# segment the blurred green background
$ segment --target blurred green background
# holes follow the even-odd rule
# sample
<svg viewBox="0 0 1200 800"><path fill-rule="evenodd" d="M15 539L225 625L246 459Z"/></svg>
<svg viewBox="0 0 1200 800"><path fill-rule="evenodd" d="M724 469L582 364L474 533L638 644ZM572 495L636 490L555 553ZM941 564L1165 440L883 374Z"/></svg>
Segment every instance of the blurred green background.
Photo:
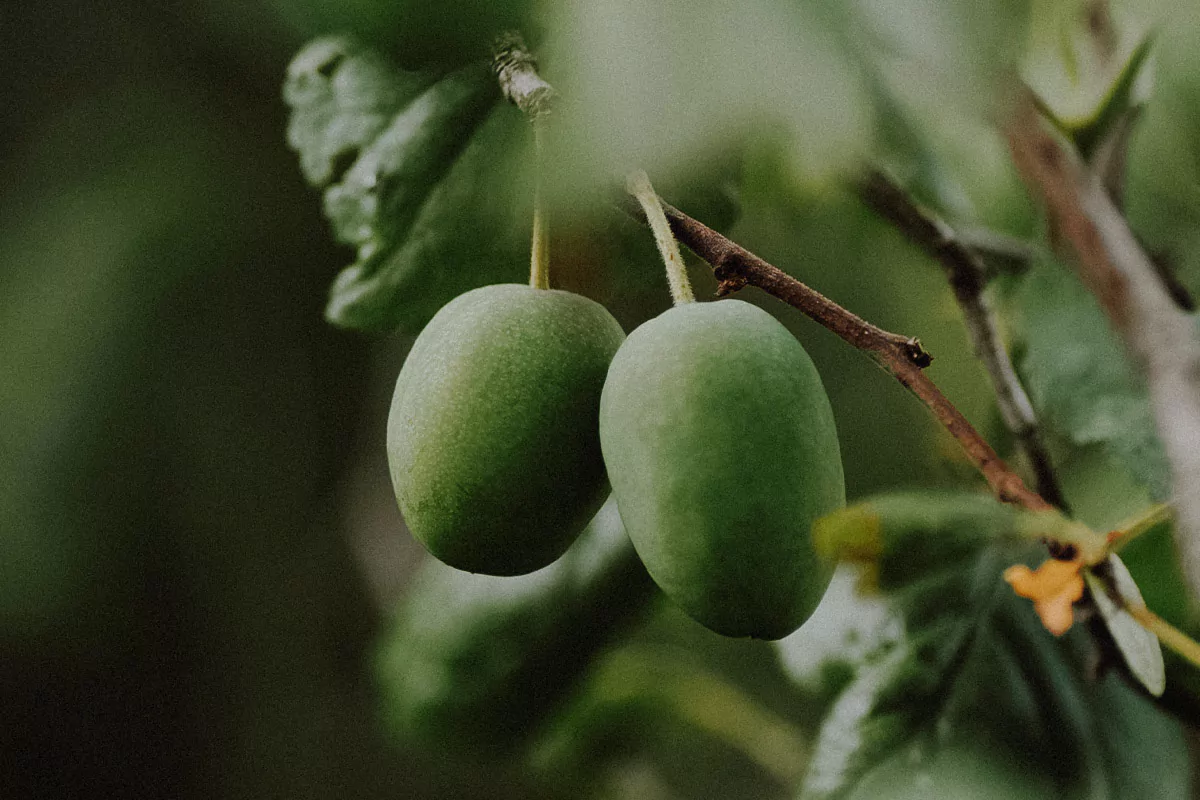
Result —
<svg viewBox="0 0 1200 800"><path fill-rule="evenodd" d="M388 397L409 339L342 332L321 319L329 283L353 255L333 243L317 192L306 186L284 136L283 74L292 55L314 35L349 28L408 66L462 63L499 25L523 23L570 85L599 55L572 49L602 14L636 14L638 3L559 3L543 13L524 4L435 4L277 0L273 2L51 0L7 6L0 19L0 307L0 797L286 798L579 796L583 785L503 759L458 757L451 747L424 747L392 731L376 669L381 638L424 555L403 529L389 486L382 438ZM941 273L828 177L842 162L863 152L895 154L901 173L952 218L1027 236L1037 229L1034 214L969 88L1019 53L1037 16L1024 3L912 2L813 5L821 46L842 60L820 60L813 91L794 97L801 145L741 119L753 142L739 150L720 202L740 207L733 237L884 328L918 336L936 357L931 375L977 426L1012 455ZM592 669L572 667L587 688L539 750L548 765L603 760L595 791L617 797L783 797L803 769L804 735L830 698L792 683L769 644L719 640L668 608L658 608L632 628L633 644ZM1186 285L1200 288L1200 53L1196 15L1189 5L1145 2L1130 11L1141 20L1166 20L1157 43L1157 89L1131 153L1130 215L1151 247L1169 253ZM851 500L888 488L974 486L977 480L921 406L883 373L814 324L760 296L801 338L822 372L838 421ZM1148 498L1122 465L1089 448L1062 449L1065 478L1078 511L1097 524L1111 524ZM561 281L608 302L627 328L669 302L647 240L603 281L567 266ZM646 144L635 156L673 181L716 147L700 131L684 137L673 158ZM649 700L591 708L589 699L638 683L670 687ZM619 75L585 86L595 104L631 86ZM710 48L707 34L651 15L642 19ZM709 704L730 710L727 728L686 711ZM653 130L613 134L609 150L652 139ZM871 90L875 66L888 75L890 107ZM821 110L822 85L840 85L833 111ZM882 56L868 67L858 54L883 42ZM712 292L712 280L696 269L698 293ZM636 93L630 104L651 108L655 97Z"/></svg>

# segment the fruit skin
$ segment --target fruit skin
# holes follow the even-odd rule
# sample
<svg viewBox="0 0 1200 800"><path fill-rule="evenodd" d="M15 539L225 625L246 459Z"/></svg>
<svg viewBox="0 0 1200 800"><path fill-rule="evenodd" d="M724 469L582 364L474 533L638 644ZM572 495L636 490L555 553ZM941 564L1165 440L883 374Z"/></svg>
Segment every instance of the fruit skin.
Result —
<svg viewBox="0 0 1200 800"><path fill-rule="evenodd" d="M548 565L563 553L601 506L608 488L598 440L597 411L607 367L625 336L620 326L602 305L574 293L503 283L463 293L439 311L417 339L398 377L388 422L388 454L393 484L401 512L410 530L436 558L459 569L495 575L521 575Z"/></svg>
<svg viewBox="0 0 1200 800"><path fill-rule="evenodd" d="M828 584L832 568L815 553L809 529L815 519L844 505L844 479L832 410L816 369L798 341L770 314L741 300L679 305L633 331L611 365L601 401L600 432L604 458L623 522L648 571L663 591L694 619L722 635L778 639L792 632L810 616Z"/></svg>

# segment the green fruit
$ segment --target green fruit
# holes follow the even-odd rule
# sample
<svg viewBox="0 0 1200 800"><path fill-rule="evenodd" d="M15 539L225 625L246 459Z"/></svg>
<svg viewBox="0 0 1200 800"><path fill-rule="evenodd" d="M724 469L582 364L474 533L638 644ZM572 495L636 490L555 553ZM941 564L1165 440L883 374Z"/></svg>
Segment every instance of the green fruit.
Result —
<svg viewBox="0 0 1200 800"><path fill-rule="evenodd" d="M603 502L607 489L597 430L598 404L607 369L625 334L603 306L573 293L504 283L464 293L439 311L415 342L397 380L388 423L388 453L394 489L407 526L435 557L459 569L496 575L521 575L548 565L565 551Z"/></svg>
<svg viewBox="0 0 1200 800"><path fill-rule="evenodd" d="M745 302L728 300L677 306L637 329L620 349L611 366L601 399L600 432L604 458L623 522L648 571L663 591L694 619L720 634L775 639L789 634L807 619L829 583L830 567L815 553L809 532L812 521L844 504L844 479L832 411L813 363L796 339L771 315Z"/></svg>

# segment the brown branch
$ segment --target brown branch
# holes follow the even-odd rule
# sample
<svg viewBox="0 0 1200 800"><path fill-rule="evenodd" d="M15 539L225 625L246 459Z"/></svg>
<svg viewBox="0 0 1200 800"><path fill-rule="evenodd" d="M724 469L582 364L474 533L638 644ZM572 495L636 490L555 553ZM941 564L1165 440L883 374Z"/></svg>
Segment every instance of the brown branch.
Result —
<svg viewBox="0 0 1200 800"><path fill-rule="evenodd" d="M1038 494L1029 489L922 370L930 363L931 357L921 346L919 340L888 332L866 321L719 233L664 202L663 209L677 238L712 267L714 275L721 283L718 294L727 294L748 285L757 287L794 307L859 350L863 350L921 400L958 443L992 488L999 499L1037 511L1049 510L1053 507ZM637 219L644 220L639 208L630 203L624 207Z"/></svg>
<svg viewBox="0 0 1200 800"><path fill-rule="evenodd" d="M1200 597L1200 347L1193 318L1179 309L1159 279L1152 264L1097 176L1085 169L1073 152L1045 127L1028 91L1019 101L1005 132L1014 161L1025 182L1047 207L1056 243L1068 250L1075 269L1101 305L1145 375L1159 434L1172 468L1174 501L1177 509L1176 541L1185 575L1193 594Z"/></svg>
<svg viewBox="0 0 1200 800"><path fill-rule="evenodd" d="M992 385L1003 421L1027 457L1035 477L1038 493L1054 505L1064 507L1065 503L1048 453L1043 443L1032 404L1017 375L999 332L995 316L984 293L986 286L986 269L977 254L964 245L950 226L937 217L919 207L905 191L882 172L872 169L856 186L860 199L929 256L940 263L963 315L976 357L981 361Z"/></svg>
<svg viewBox="0 0 1200 800"><path fill-rule="evenodd" d="M923 371L933 360L917 339L887 332L850 312L702 223L664 202L662 207L676 237L712 267L714 275L720 282L718 294L724 295L751 284L788 303L856 348L864 351L918 397L962 447L965 453L987 481L999 499L1037 511L1054 509L1046 500L1026 486ZM534 120L546 112L555 90L538 75L535 61L517 33L509 33L497 40L493 65L505 95ZM630 198L624 209L634 217L645 222L641 208Z"/></svg>

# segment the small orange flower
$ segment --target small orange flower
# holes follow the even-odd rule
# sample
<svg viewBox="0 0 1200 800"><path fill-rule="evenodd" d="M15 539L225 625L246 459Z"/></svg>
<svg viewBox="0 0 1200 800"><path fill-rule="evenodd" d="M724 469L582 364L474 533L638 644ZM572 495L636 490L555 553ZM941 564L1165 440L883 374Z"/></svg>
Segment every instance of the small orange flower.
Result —
<svg viewBox="0 0 1200 800"><path fill-rule="evenodd" d="M1084 583L1081 573L1084 563L1082 557L1069 561L1049 559L1033 571L1023 565L1016 565L1005 570L1003 576L1017 595L1033 600L1035 610L1047 630L1056 636L1060 636L1070 629L1073 622L1072 604L1081 598L1084 590Z"/></svg>

